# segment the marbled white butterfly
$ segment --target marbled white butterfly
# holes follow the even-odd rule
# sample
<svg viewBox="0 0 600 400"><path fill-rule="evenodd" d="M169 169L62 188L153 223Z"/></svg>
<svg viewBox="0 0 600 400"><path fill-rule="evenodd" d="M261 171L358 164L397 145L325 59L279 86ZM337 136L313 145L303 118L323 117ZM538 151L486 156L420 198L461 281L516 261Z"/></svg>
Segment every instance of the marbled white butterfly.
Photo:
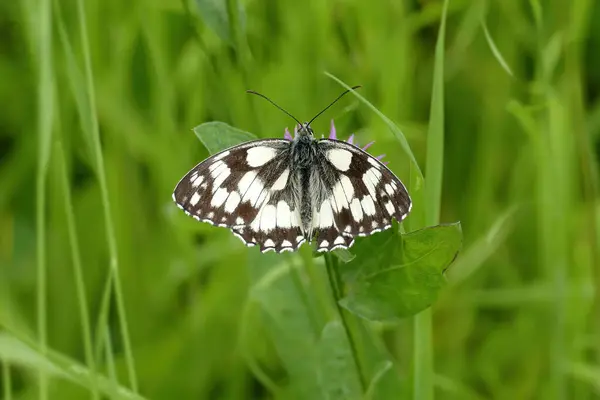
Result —
<svg viewBox="0 0 600 400"><path fill-rule="evenodd" d="M268 100L298 122L294 139L268 139L251 141L232 147L210 157L196 166L182 178L174 190L173 199L181 209L197 220L228 228L248 246L259 245L261 251L294 251L307 240L316 243L317 251L330 251L334 249L350 247L357 236L365 236L390 228L393 218L401 222L411 210L411 200L403 183L380 161L353 144L335 139L316 139L310 126L311 122L344 95L346 91L308 123L302 123L260 93L252 92Z"/></svg>

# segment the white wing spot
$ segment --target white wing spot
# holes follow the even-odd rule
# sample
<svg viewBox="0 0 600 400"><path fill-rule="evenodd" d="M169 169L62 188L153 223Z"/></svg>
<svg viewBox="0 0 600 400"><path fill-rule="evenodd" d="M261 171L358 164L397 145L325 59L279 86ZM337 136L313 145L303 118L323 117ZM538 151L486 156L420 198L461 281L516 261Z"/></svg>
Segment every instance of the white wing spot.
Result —
<svg viewBox="0 0 600 400"><path fill-rule="evenodd" d="M354 196L354 187L350 179L346 175L342 175L340 179L334 187L333 192L334 197L339 210L349 207L349 202Z"/></svg>
<svg viewBox="0 0 600 400"><path fill-rule="evenodd" d="M275 243L270 239L268 239L264 242L264 246L270 248L271 248L275 247Z"/></svg>
<svg viewBox="0 0 600 400"><path fill-rule="evenodd" d="M325 248L329 246L329 242L327 240L323 240L319 246L321 248Z"/></svg>
<svg viewBox="0 0 600 400"><path fill-rule="evenodd" d="M224 207L225 211L229 213L233 213L239 204L241 200L241 198L240 194L236 191L232 191L227 200Z"/></svg>
<svg viewBox="0 0 600 400"><path fill-rule="evenodd" d="M287 228L291 227L291 214L289 206L285 201L281 200L277 203L276 222L277 226L283 228Z"/></svg>
<svg viewBox="0 0 600 400"><path fill-rule="evenodd" d="M214 212L210 212L207 214L207 218L209 219L212 219L214 216Z"/></svg>
<svg viewBox="0 0 600 400"><path fill-rule="evenodd" d="M230 151L224 151L213 158L214 161L217 161L225 157L230 154Z"/></svg>
<svg viewBox="0 0 600 400"><path fill-rule="evenodd" d="M335 239L334 244L340 244L345 245L345 239L341 236L339 236Z"/></svg>
<svg viewBox="0 0 600 400"><path fill-rule="evenodd" d="M203 182L204 178L203 176L195 175L196 176L192 178L191 183L193 188L196 188Z"/></svg>
<svg viewBox="0 0 600 400"><path fill-rule="evenodd" d="M371 180L374 187L374 188L378 186L382 177L382 175L381 171L376 168L371 168L365 172L367 173L365 174L369 175Z"/></svg>
<svg viewBox="0 0 600 400"><path fill-rule="evenodd" d="M200 196L196 191L192 196L190 200L190 204L193 206L194 206L198 203L200 199Z"/></svg>
<svg viewBox="0 0 600 400"><path fill-rule="evenodd" d="M327 151L326 156L329 161L334 165L334 167L341 171L347 171L350 166L352 158L352 154L349 150L335 148Z"/></svg>
<svg viewBox="0 0 600 400"><path fill-rule="evenodd" d="M366 187L372 197L376 197L375 185L374 184L370 175L369 174L373 167L365 172L362 178L362 180Z"/></svg>
<svg viewBox="0 0 600 400"><path fill-rule="evenodd" d="M299 211L295 210L293 210L292 212L291 210L290 223L291 227L299 227L300 225L300 218Z"/></svg>
<svg viewBox="0 0 600 400"><path fill-rule="evenodd" d="M371 215L371 216L376 214L376 210L375 205L371 197L369 196L365 196L362 200L361 202L363 210L366 215Z"/></svg>
<svg viewBox="0 0 600 400"><path fill-rule="evenodd" d="M390 215L393 215L395 208L392 202L390 201L385 204L386 209Z"/></svg>
<svg viewBox="0 0 600 400"><path fill-rule="evenodd" d="M253 204L253 206L258 207L267 202L269 201L270 195L268 190L263 190L260 194L256 202L256 203Z"/></svg>
<svg viewBox="0 0 600 400"><path fill-rule="evenodd" d="M354 198L351 203L350 205L350 209L353 217L355 221L359 222L362 220L363 216L363 211L360 202L358 198Z"/></svg>
<svg viewBox="0 0 600 400"><path fill-rule="evenodd" d="M227 199L229 193L226 189L222 188L218 188L214 194L213 197L210 202L211 206L219 208Z"/></svg>
<svg viewBox="0 0 600 400"><path fill-rule="evenodd" d="M264 232L268 232L276 227L276 221L277 211L275 205L265 205L261 210L260 215L256 219L260 218L260 224L259 229L254 230L259 230Z"/></svg>
<svg viewBox="0 0 600 400"><path fill-rule="evenodd" d="M332 226L334 222L332 206L330 201L326 199L321 205L318 215L318 227L327 227Z"/></svg>
<svg viewBox="0 0 600 400"><path fill-rule="evenodd" d="M287 240L283 240L281 245L282 245L283 248L292 247L292 243Z"/></svg>
<svg viewBox="0 0 600 400"><path fill-rule="evenodd" d="M368 162L373 166L377 168L380 168L380 165L377 160L372 157L368 157Z"/></svg>
<svg viewBox="0 0 600 400"><path fill-rule="evenodd" d="M375 220L372 221L372 226L373 228L377 228L379 224L377 224L379 223Z"/></svg>
<svg viewBox="0 0 600 400"><path fill-rule="evenodd" d="M239 217L236 218L236 223L237 225L241 225L244 224L245 220L244 222L243 218Z"/></svg>
<svg viewBox="0 0 600 400"><path fill-rule="evenodd" d="M249 171L244 174L238 183L238 189L241 194L245 200L246 196L245 195L249 188L252 183L254 182L257 175L255 171Z"/></svg>
<svg viewBox="0 0 600 400"><path fill-rule="evenodd" d="M231 171L228 167L225 166L225 167L221 169L221 173L214 179L213 186L213 191L216 188L220 187L227 177L230 175Z"/></svg>
<svg viewBox="0 0 600 400"><path fill-rule="evenodd" d="M259 198L264 191L264 188L261 182L257 179L250 185L250 186L245 193L243 197L243 199L247 200L251 203L250 204L254 206L258 203Z"/></svg>
<svg viewBox="0 0 600 400"><path fill-rule="evenodd" d="M222 169L227 167L227 166L224 162L220 161L216 161L211 165L209 166L209 170L214 179L215 178L220 174Z"/></svg>
<svg viewBox="0 0 600 400"><path fill-rule="evenodd" d="M270 147L262 146L257 146L248 149L246 159L247 162L250 167L259 167L265 164L271 160L276 156L277 152L276 150Z"/></svg>
<svg viewBox="0 0 600 400"><path fill-rule="evenodd" d="M393 197L394 191L394 190L390 184L387 184L384 186L385 190L390 197Z"/></svg>
<svg viewBox="0 0 600 400"><path fill-rule="evenodd" d="M289 169L286 168L280 176L275 182L271 188L273 190L280 190L284 189L287 183L289 175Z"/></svg>
<svg viewBox="0 0 600 400"><path fill-rule="evenodd" d="M352 229L350 225L347 225L344 230L344 232L349 233L350 233Z"/></svg>

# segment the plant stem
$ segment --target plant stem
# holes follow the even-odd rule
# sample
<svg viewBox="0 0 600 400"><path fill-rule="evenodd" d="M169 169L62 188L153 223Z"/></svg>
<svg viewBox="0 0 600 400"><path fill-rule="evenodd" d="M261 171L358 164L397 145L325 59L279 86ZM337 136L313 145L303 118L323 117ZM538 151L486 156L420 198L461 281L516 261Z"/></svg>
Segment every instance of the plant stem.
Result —
<svg viewBox="0 0 600 400"><path fill-rule="evenodd" d="M439 223L443 172L444 140L444 65L445 31L448 0L444 0L444 3L435 51L435 58L429 127L427 139L427 145L424 218L425 226L435 225ZM432 313L430 308L416 315L414 323L414 355L413 400L432 400L434 396L433 379L434 373L432 341Z"/></svg>
<svg viewBox="0 0 600 400"><path fill-rule="evenodd" d="M12 399L12 387L10 367L8 361L2 361L2 380L4 389L3 392L3 399L10 400Z"/></svg>
<svg viewBox="0 0 600 400"><path fill-rule="evenodd" d="M133 392L138 393L137 377L130 338L119 272L119 266L115 231L112 219L104 161L100 140L99 125L96 107L90 46L88 40L84 0L78 0L77 9L85 70L85 77L91 126L88 127L91 132L96 169L100 188L110 262L110 267L109 275L112 275L117 314L125 357L125 363L128 374L130 386ZM101 315L106 311L101 310Z"/></svg>
<svg viewBox="0 0 600 400"><path fill-rule="evenodd" d="M81 320L82 336L84 347L84 354L87 365L92 373L90 381L91 385L92 398L96 399L100 398L96 378L97 372L92 343L91 338L91 327L89 314L87 308L87 297L79 247L77 231L76 232L75 218L68 178L68 174L65 162L64 153L60 144L58 142L56 152L58 156L63 187L63 195L69 240L71 249L71 253L79 311L79 315Z"/></svg>
<svg viewBox="0 0 600 400"><path fill-rule="evenodd" d="M351 333L347 319L347 315L344 309L340 306L339 302L342 297L342 289L343 285L341 277L338 270L337 259L330 254L326 254L324 255L328 277L338 312L348 339L356 369L359 376L362 390L365 394L368 386L367 380L360 362L358 353L354 339Z"/></svg>
<svg viewBox="0 0 600 400"><path fill-rule="evenodd" d="M37 231L36 236L37 250L37 326L40 351L44 357L47 352L47 288L46 211L46 186L48 167L51 151L50 147L53 121L53 101L54 93L53 89L51 4L50 0L40 0L39 9L39 25L36 30L38 34L38 61L40 66L39 71L38 94L38 137L39 141L38 154L38 164L36 184L36 203ZM47 373L40 369L39 374L39 399L48 399L48 380Z"/></svg>

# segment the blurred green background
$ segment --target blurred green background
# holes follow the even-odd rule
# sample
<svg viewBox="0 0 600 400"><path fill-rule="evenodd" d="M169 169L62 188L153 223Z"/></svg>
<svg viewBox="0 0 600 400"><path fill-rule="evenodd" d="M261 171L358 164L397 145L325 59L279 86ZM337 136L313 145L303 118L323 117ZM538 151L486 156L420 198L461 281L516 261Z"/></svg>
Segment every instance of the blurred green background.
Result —
<svg viewBox="0 0 600 400"><path fill-rule="evenodd" d="M262 100L243 93L247 88L263 92L303 121L311 117L343 90L325 71L351 85L362 84L361 94L401 128L427 178L426 153L436 45L443 7L441 0L364 1L354 0L265 1L65 0L0 1L0 362L0 396L6 399L136 398L133 392L150 399L285 399L352 398L348 386L325 395L318 387L328 377L316 372L323 363L335 363L337 345L321 337L324 324L337 318L322 261L305 251L296 256L261 258L224 229L201 224L184 215L170 199L178 179L208 154L191 130L202 122L219 120L262 137L279 137L294 121ZM447 272L448 285L432 309L431 371L413 351L420 329L410 317L397 324L370 323L349 317L362 351L362 361L375 381L366 398L431 398L415 370L429 373L436 399L600 399L600 258L597 154L600 146L600 3L589 0L451 0L448 4L444 61L445 115L441 222L462 221L464 250ZM386 153L391 168L407 183L411 172L408 157L379 116L350 94L312 125L316 132L326 133L333 118L341 138L355 132L360 144L375 140L373 154Z"/></svg>

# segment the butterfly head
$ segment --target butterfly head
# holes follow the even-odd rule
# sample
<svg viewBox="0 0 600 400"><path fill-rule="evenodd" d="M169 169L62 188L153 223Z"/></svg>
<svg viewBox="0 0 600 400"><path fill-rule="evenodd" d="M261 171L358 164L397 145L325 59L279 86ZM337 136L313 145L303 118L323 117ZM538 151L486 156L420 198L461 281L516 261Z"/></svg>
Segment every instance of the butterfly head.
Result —
<svg viewBox="0 0 600 400"><path fill-rule="evenodd" d="M304 122L306 123L297 124L295 131L296 137L308 137L312 139L314 137L314 133L311 127L309 122Z"/></svg>

